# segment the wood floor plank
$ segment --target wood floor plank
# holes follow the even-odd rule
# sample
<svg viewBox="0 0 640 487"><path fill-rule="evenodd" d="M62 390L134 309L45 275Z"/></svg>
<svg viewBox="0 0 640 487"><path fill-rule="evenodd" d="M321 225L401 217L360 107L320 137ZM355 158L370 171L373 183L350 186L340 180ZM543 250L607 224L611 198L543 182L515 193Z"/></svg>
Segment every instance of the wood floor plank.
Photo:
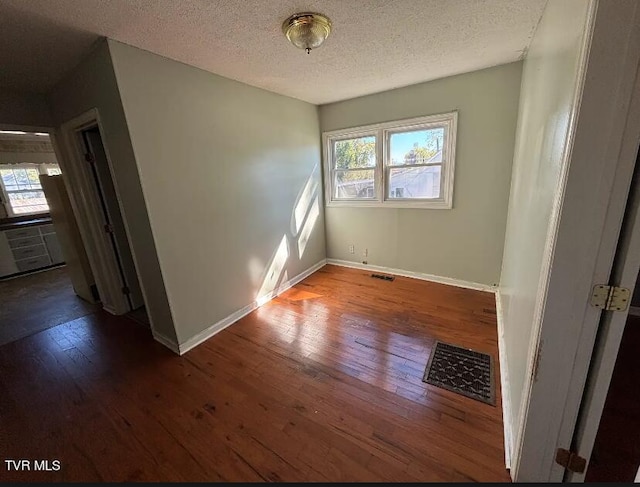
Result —
<svg viewBox="0 0 640 487"><path fill-rule="evenodd" d="M0 481L361 481L509 481L504 462L500 382L496 376L497 406L491 406L421 382L424 371L436 339L488 353L498 360L494 295L401 277L391 281L372 280L366 271L327 266L180 358L152 340L147 329L129 319L98 312L0 347L0 448L5 458L60 459L63 468L57 472L9 472L0 465Z"/></svg>

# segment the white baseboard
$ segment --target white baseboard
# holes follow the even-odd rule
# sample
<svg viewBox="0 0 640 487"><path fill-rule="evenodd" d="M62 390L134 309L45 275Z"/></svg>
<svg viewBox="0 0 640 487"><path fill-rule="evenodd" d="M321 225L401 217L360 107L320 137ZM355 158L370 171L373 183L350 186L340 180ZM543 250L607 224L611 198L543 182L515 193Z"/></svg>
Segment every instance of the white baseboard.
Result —
<svg viewBox="0 0 640 487"><path fill-rule="evenodd" d="M235 312L182 343L179 344L177 353L182 355L214 335L236 322L262 305L281 294L319 269L326 265L327 261L324 258L313 266L294 277L284 282L275 290L259 297L250 304ZM175 351L169 344L163 342L156 337L156 339L170 348Z"/></svg>
<svg viewBox="0 0 640 487"><path fill-rule="evenodd" d="M7 281L28 276L61 268L66 266L66 263L61 263L59 264L54 264L43 269L39 269L26 272L16 272L16 274L5 276L0 276L0 281Z"/></svg>
<svg viewBox="0 0 640 487"><path fill-rule="evenodd" d="M496 293L497 328L499 353L503 415L505 450L505 464L508 470L511 466L512 439L509 382L506 364L503 315L499 291L493 286L426 274L352 262L333 259L323 259L313 266L294 277L283 283L275 290L260 297L250 304L214 324L181 344L177 344L163 335L153 332L154 339L181 356L214 335L236 322L256 309L260 306L281 294L327 264L358 269L375 271L470 289Z"/></svg>
<svg viewBox="0 0 640 487"><path fill-rule="evenodd" d="M119 315L122 313L118 313L116 309L112 306L105 304L103 304L102 309L107 312L113 315Z"/></svg>
<svg viewBox="0 0 640 487"><path fill-rule="evenodd" d="M179 344L179 354L182 355L239 320L250 313L258 307L257 302L255 301L251 304L246 306L235 312L187 340L183 343Z"/></svg>
<svg viewBox="0 0 640 487"><path fill-rule="evenodd" d="M496 289L496 304L497 326L499 356L503 421L505 457L505 464L507 469L511 469L513 441L512 424L510 386L508 371L506 364L507 359L506 354L506 347L504 335L504 329L503 310L501 296L499 289Z"/></svg>
<svg viewBox="0 0 640 487"><path fill-rule="evenodd" d="M153 330L152 329L153 338L158 342L165 346L171 350L175 353L179 355L180 353L179 349L179 345L175 342L167 337Z"/></svg>
<svg viewBox="0 0 640 487"><path fill-rule="evenodd" d="M494 286L451 278L432 275L428 274L385 267L335 259L327 259L327 264L330 264L345 267L372 271L376 271L399 276L413 278L443 284L469 289L484 291L495 293L496 289Z"/></svg>

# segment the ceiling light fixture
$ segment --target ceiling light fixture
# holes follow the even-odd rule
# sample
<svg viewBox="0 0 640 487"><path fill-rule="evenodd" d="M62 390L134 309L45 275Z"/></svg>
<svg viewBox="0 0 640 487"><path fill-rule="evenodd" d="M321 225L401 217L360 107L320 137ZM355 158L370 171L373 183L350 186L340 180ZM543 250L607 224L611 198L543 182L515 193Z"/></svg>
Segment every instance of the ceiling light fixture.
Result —
<svg viewBox="0 0 640 487"><path fill-rule="evenodd" d="M321 14L305 12L307 13L298 13L293 15L283 22L282 28L283 32L289 41L295 46L306 51L308 55L311 50L319 47L325 40L331 31L331 21L325 16Z"/></svg>
<svg viewBox="0 0 640 487"><path fill-rule="evenodd" d="M25 135L28 133L24 131L5 130L0 130L0 134L20 135Z"/></svg>

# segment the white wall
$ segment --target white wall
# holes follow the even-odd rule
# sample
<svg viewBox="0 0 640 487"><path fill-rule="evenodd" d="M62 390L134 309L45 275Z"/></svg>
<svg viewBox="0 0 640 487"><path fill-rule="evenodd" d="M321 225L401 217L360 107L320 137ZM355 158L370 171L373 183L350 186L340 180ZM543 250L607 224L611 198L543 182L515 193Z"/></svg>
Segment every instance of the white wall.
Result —
<svg viewBox="0 0 640 487"><path fill-rule="evenodd" d="M38 164L56 164L57 160L54 152L40 152L20 153L0 150L0 164L17 164L21 163Z"/></svg>
<svg viewBox="0 0 640 487"><path fill-rule="evenodd" d="M141 286L144 294L148 312L155 330L170 339L175 340L174 325L165 290L147 214L147 207L142 192L133 150L107 43L103 42L75 69L57 85L49 96L49 102L55 126L59 129L62 124L94 108L98 109L102 123L104 143L110 155L114 171L114 183L122 205L122 215L128 230L128 235Z"/></svg>
<svg viewBox="0 0 640 487"><path fill-rule="evenodd" d="M522 413L521 409L534 321L541 310L536 308L536 301L549 265L550 257L546 252L552 211L561 190L560 175L567 156L567 141L569 125L574 113L574 101L578 87L578 67L588 11L588 2L583 0L548 1L524 63L517 132L501 280L499 289L503 308L504 340L506 359L501 365L509 377L509 391L503 391L510 403L510 417L505 418L507 428L516 433Z"/></svg>
<svg viewBox="0 0 640 487"><path fill-rule="evenodd" d="M18 129L21 127L51 127L52 121L45 95L40 94L15 92L10 90L2 89L0 92L0 128L5 129Z"/></svg>
<svg viewBox="0 0 640 487"><path fill-rule="evenodd" d="M108 41L111 52L162 270L180 344L255 301L257 297L274 289L278 283L299 274L325 258L325 245L320 174L320 147L317 108L313 105L262 90L194 68L118 42Z"/></svg>
<svg viewBox="0 0 640 487"><path fill-rule="evenodd" d="M331 104L320 107L321 131L326 131L458 110L458 123L453 210L370 208L326 208L327 253L329 258L362 261L362 250L368 249L367 263L393 268L490 285L499 283L517 115L522 63L518 62ZM355 245L355 255L348 252L350 243Z"/></svg>
<svg viewBox="0 0 640 487"><path fill-rule="evenodd" d="M0 139L0 164L34 163L36 164L57 163L56 156L48 137L41 137L45 140L24 140L17 137L15 138L4 138Z"/></svg>

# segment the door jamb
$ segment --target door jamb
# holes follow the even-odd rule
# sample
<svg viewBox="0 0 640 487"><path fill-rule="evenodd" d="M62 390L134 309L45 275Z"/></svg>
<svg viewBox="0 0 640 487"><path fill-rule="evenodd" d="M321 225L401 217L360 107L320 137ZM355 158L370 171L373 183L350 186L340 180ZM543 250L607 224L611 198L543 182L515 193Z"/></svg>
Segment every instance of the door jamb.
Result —
<svg viewBox="0 0 640 487"><path fill-rule="evenodd" d="M592 452L610 384L629 311L628 309L624 312L617 312L612 316L601 319L599 334L592 355L590 368L572 447L579 455L587 460L587 469ZM630 226L624 228L615 250L621 253L618 258L622 259L618 275L611 275L612 284L633 290L640 270L640 172L635 183L635 191L627 201L625 206L631 210L627 215L630 221L622 224ZM625 167L624 175L639 169L634 167L640 163L640 134L634 134L630 128L640 127L640 66L639 64L634 90L635 94L632 101L621 151L621 160L629 160L629 154L635 152L636 156L635 163ZM567 472L566 479L571 482L584 482L586 470L582 473ZM605 232L611 231L612 222L608 220ZM611 269L613 274L616 269ZM624 230L628 230L625 236Z"/></svg>
<svg viewBox="0 0 640 487"><path fill-rule="evenodd" d="M555 210L558 214L557 224L552 227L549 239L553 244L548 248L549 272L541 287L542 296L541 315L532 340L534 354L529 357L529 375L525 389L514 476L515 481L562 481L565 470L554 462L556 447L570 448L599 320L600 312L589 306L588 299L592 286L608 280L623 215L631 174L622 174L635 160L636 153L623 152L631 134L635 143L640 132L640 123L630 117L630 107L638 101L633 91L638 65L639 29L637 23L640 10L632 1L599 0L593 38L598 41L592 45L588 61L584 94L576 124L574 143L570 159L578 168L567 168L570 173L576 172ZM599 117L600 137L594 137L593 119ZM610 56L612 50L626 48L617 60Z"/></svg>
<svg viewBox="0 0 640 487"><path fill-rule="evenodd" d="M64 157L59 157L59 163L65 176L64 180L85 247L104 309L113 314L123 314L129 311L129 306L123 291L115 254L102 225L102 215L97 192L85 160L85 152L81 142L80 135L83 130L97 126L103 141L108 161L109 156L98 110L94 108L63 124L52 139L55 148Z"/></svg>

